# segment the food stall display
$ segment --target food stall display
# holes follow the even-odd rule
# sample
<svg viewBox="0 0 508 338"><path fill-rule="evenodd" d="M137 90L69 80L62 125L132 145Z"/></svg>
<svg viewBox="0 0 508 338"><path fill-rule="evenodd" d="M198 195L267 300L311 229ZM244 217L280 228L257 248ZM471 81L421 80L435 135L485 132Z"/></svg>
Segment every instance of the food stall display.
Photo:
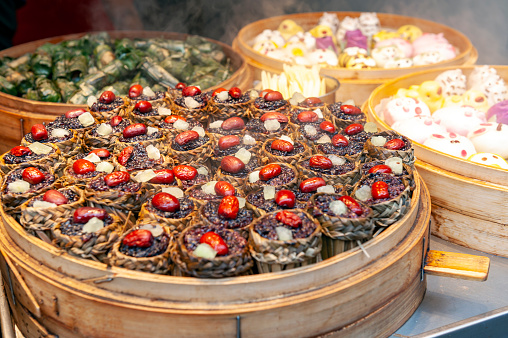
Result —
<svg viewBox="0 0 508 338"><path fill-rule="evenodd" d="M329 335L334 336L390 336L413 314L425 295L427 273L473 280L487 279L489 258L429 251L431 217L439 218L439 210L431 215L431 196L418 170L422 167L421 145L412 136L387 127L371 108L382 99L376 96L360 108L370 90L387 79L419 69L430 71L440 65L460 65L476 62L476 51L464 35L448 27L420 19L385 14L340 12L298 14L261 20L242 28L232 48L212 40L171 33L143 32L118 32L74 35L42 40L0 53L0 113L6 113L6 128L21 131L0 157L1 191L0 270L15 323L26 337L52 336L119 337L151 335L196 337L206 335L284 337ZM423 100L431 101L429 85L405 91L424 116ZM388 81L386 89L375 96L395 95L395 85ZM396 121L395 111L383 115ZM425 96L419 102L411 93ZM503 119L503 111L491 115ZM424 177L431 177L423 166Z"/></svg>

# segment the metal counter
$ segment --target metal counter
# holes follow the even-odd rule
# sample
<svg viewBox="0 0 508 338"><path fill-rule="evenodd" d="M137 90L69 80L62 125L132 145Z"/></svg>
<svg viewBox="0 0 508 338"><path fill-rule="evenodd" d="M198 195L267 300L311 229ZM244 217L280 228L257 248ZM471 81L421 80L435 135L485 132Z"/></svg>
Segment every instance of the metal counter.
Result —
<svg viewBox="0 0 508 338"><path fill-rule="evenodd" d="M490 257L490 269L487 281L483 282L478 282L434 276L427 276L427 289L424 299L416 311L404 325L390 337L396 338L407 337L454 337L508 337L508 259L465 248L448 242L432 236L430 246L431 250L447 251L484 256Z"/></svg>

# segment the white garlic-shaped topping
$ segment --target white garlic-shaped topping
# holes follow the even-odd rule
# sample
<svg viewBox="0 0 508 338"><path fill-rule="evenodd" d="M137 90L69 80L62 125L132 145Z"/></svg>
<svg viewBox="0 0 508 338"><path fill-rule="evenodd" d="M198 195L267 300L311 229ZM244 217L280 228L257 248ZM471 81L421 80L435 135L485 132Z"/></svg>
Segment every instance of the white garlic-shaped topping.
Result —
<svg viewBox="0 0 508 338"><path fill-rule="evenodd" d="M96 217L92 217L86 224L84 224L82 231L85 233L94 233L104 228L104 221L103 221Z"/></svg>

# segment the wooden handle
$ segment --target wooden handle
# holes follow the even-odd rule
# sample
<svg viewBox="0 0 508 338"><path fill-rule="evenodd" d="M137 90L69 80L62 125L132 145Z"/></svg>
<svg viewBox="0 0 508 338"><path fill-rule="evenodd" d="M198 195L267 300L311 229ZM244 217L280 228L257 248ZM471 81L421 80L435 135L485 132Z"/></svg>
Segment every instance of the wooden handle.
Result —
<svg viewBox="0 0 508 338"><path fill-rule="evenodd" d="M487 280L490 265L490 261L489 257L457 253L430 250L427 255L426 264L423 269L427 274L461 279L479 281L483 281Z"/></svg>

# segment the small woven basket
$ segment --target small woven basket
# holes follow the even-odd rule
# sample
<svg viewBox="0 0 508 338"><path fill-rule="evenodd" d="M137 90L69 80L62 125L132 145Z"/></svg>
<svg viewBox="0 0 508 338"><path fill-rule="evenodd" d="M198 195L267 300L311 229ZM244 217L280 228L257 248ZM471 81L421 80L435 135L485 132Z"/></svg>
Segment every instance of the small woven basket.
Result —
<svg viewBox="0 0 508 338"><path fill-rule="evenodd" d="M251 254L255 260L260 273L266 273L287 270L315 263L320 257L322 245L321 236L321 227L318 221L303 210L293 209L294 212L303 212L307 218L315 223L316 228L312 234L306 238L296 239L289 241L270 240L262 237L254 230L256 224L263 221L265 217L273 217L278 211L273 212L257 219L250 228L250 233L249 242L251 245Z"/></svg>
<svg viewBox="0 0 508 338"><path fill-rule="evenodd" d="M223 157L228 156L234 156L236 152L235 150L228 152L228 155L220 156L216 156L214 151L213 153L212 151L212 155L210 159L212 170L216 171L220 166L221 160L222 162ZM244 148L249 151L252 155L252 156L256 156L259 152L259 148L261 147L262 143L257 141L256 142L252 147L248 148L243 144L243 135L241 138L239 135L240 139L240 145L236 146L239 148L234 147L234 149L238 149L237 152L240 148ZM220 137L216 139L215 138L212 144L212 150L220 149L219 148L218 142L220 138Z"/></svg>
<svg viewBox="0 0 508 338"><path fill-rule="evenodd" d="M160 159L156 161L153 163L153 167L147 167L142 169L138 169L132 170L128 169L124 166L119 163L117 159L117 156L113 156L112 161L116 171L126 171L130 173L130 174L134 176L137 172L149 169L157 170L158 169L172 168L175 165L173 160L170 156L166 156L162 154L161 155Z"/></svg>
<svg viewBox="0 0 508 338"><path fill-rule="evenodd" d="M252 115L247 117L252 118L260 118L263 114L267 113L276 112L281 113L287 116L289 115L291 107L290 108L289 102L283 106L273 110L266 110L258 108L255 105L255 100L251 101L250 110L250 115Z"/></svg>
<svg viewBox="0 0 508 338"><path fill-rule="evenodd" d="M1 171L5 174L9 173L13 169L21 167L40 166L48 167L53 168L54 172L58 172L61 166L63 166L64 160L61 153L59 148L55 144L49 143L44 145L52 147L53 151L45 156L39 159L25 162L17 164L9 164L5 162L4 158L7 152L0 156L0 167Z"/></svg>
<svg viewBox="0 0 508 338"><path fill-rule="evenodd" d="M260 155L260 159L261 163L265 165L267 164L276 162L281 163L286 163L290 165L295 166L303 158L310 156L312 154L312 150L305 142L295 141L295 143L299 143L304 147L303 151L297 154L290 156L280 156L272 154L271 152L266 149L271 147L272 142L277 140L272 138L265 141L261 148Z"/></svg>
<svg viewBox="0 0 508 338"><path fill-rule="evenodd" d="M323 103L311 106L307 105L301 105L297 104L293 105L290 101L290 108L291 112L297 111L301 112L302 111L315 111L318 109L322 111L323 117L325 117L329 116L329 111L327 103ZM303 101L299 103L303 103Z"/></svg>
<svg viewBox="0 0 508 338"><path fill-rule="evenodd" d="M111 118L117 115L124 117L127 116L126 113L126 109L130 101L127 97L123 97L124 103L124 104L114 109L107 111L90 111L90 112L96 119L102 123L104 122L108 122L112 119Z"/></svg>
<svg viewBox="0 0 508 338"><path fill-rule="evenodd" d="M323 241L322 258L326 259L357 246L357 241L364 242L372 238L374 230L374 222L372 209L360 203L359 203L366 211L361 217L355 218L351 218L332 215L321 213L316 218L321 224L323 235ZM317 193L311 197L309 204L311 209L317 196L324 195L323 193Z"/></svg>
<svg viewBox="0 0 508 338"><path fill-rule="evenodd" d="M161 98L147 99L142 97L132 98L134 99L128 98L129 102L128 106L126 110L130 109L128 108L134 107L137 102L142 101L147 101L151 103L152 107L161 107L159 106L169 107L172 103L172 99L168 92L167 91L162 94L164 94ZM156 96L157 94L159 92L156 92ZM128 114L127 110L126 114Z"/></svg>
<svg viewBox="0 0 508 338"><path fill-rule="evenodd" d="M249 233L249 228L252 223L252 222L240 228L236 228L224 227L224 224L215 224L210 221L204 214L204 209L206 205L206 203L200 206L197 212L197 219L203 224L207 225L211 227L217 227L226 228L238 232L243 238L248 239ZM253 221L255 220L255 216L254 212L252 212ZM247 208L245 209L249 212L253 211ZM220 200L217 202L220 203ZM218 201L213 201L216 202Z"/></svg>
<svg viewBox="0 0 508 338"><path fill-rule="evenodd" d="M201 199L193 197L193 192L202 189L203 184L199 184L201 185L197 185L193 186L186 191L186 195L193 201L198 209L203 205L209 202L210 201L221 201L223 197L224 196L216 195L209 195L210 199ZM235 196L239 197L243 197L244 193L241 187L235 187L236 192Z"/></svg>
<svg viewBox="0 0 508 338"><path fill-rule="evenodd" d="M43 170L53 175L55 180L48 185L38 190L24 193L17 193L7 192L7 188L8 184L6 182L8 177L16 171L24 168L18 168L13 170L4 176L2 183L1 190L1 198L5 212L11 214L19 214L21 211L21 205L36 195L44 193L48 190L60 188L62 184L61 180L55 175L52 168L45 167L41 166L37 166L38 168Z"/></svg>
<svg viewBox="0 0 508 338"><path fill-rule="evenodd" d="M283 135L286 135L293 139L297 139L295 134L291 128L288 122L288 124L279 130L275 132L272 131L268 133L259 133L251 131L250 131L246 129L245 134L248 134L262 144L263 143L267 140L270 139L275 138L273 139L279 138Z"/></svg>
<svg viewBox="0 0 508 338"><path fill-rule="evenodd" d="M200 146L196 148L191 150L183 151L174 150L171 145L174 138L167 141L167 152L169 156L173 156L174 159L180 163L198 163L208 165L209 161L213 154L212 139L208 133L204 134L209 138L207 142Z"/></svg>
<svg viewBox="0 0 508 338"><path fill-rule="evenodd" d="M162 137L155 139L147 140L132 142L121 142L119 137L116 141L114 147L114 151L118 153L122 151L125 147L129 146L133 146L135 143L143 145L145 148L150 145L152 145L161 151L161 153L166 153L167 151L166 146L167 148L167 140L163 132Z"/></svg>
<svg viewBox="0 0 508 338"><path fill-rule="evenodd" d="M214 132L213 133L214 129L207 129L207 131L212 140L212 144L214 147L219 144L218 143L219 139L224 136L234 135L240 137L238 138L243 139L243 137L245 134L245 129L237 130L234 131L229 134L226 133L224 134Z"/></svg>
<svg viewBox="0 0 508 338"><path fill-rule="evenodd" d="M149 257L135 257L124 254L120 251L120 247L125 236L138 227L135 227L120 237L114 244L108 256L108 264L110 265L138 271L160 274L172 274L174 266L173 262L170 257L170 252L174 250L175 240L171 232L165 229L164 230L167 236L169 236L169 242L165 251L161 254Z"/></svg>
<svg viewBox="0 0 508 338"><path fill-rule="evenodd" d="M344 157L353 162L363 162L367 159L367 155L365 150L363 149L363 150L358 152L354 154L338 155L338 154L335 156L340 156ZM331 155L334 153L326 154L320 149L319 148L319 144L314 142L313 147L313 154L320 154Z"/></svg>
<svg viewBox="0 0 508 338"><path fill-rule="evenodd" d="M350 158L344 157L349 162L355 163L355 168L350 171L340 175L325 174L311 169L303 166L301 163L305 161L308 162L311 156L310 156L296 164L296 166L300 173L302 179L305 179L313 177L322 177L328 184L335 185L354 185L358 180L361 176L360 169L360 164L359 160L354 162L349 159Z"/></svg>
<svg viewBox="0 0 508 338"><path fill-rule="evenodd" d="M396 197L384 202L369 205L373 211L373 218L376 226L382 227L386 227L400 220L407 212L410 208L411 200L411 189L406 179L402 179L405 189ZM353 188L351 195L354 199L356 191L363 185L361 179Z"/></svg>
<svg viewBox="0 0 508 338"><path fill-rule="evenodd" d="M62 233L60 229L61 224L57 224L51 229L54 240L54 244L66 250L69 254L80 257L95 260L101 262L105 262L109 251L113 245L118 239L120 235L120 221L117 216L109 214L113 218L113 222L93 234L89 239L82 236L74 235L70 236Z"/></svg>
<svg viewBox="0 0 508 338"><path fill-rule="evenodd" d="M235 188L240 189L244 189L245 184L248 180L248 174L247 174L243 177L226 174L225 174L220 166L219 167L215 174L214 179L218 181L225 181L232 184ZM251 161L257 161L257 158L252 157L249 163L246 167L249 165ZM260 164L256 163L255 166Z"/></svg>
<svg viewBox="0 0 508 338"><path fill-rule="evenodd" d="M178 89L171 87L169 87L168 90L167 95L171 102L171 104L173 100L179 97L182 97L182 89Z"/></svg>
<svg viewBox="0 0 508 338"><path fill-rule="evenodd" d="M43 231L50 230L57 224L59 224L67 220L71 216L75 209L85 205L84 191L75 186L68 187L59 189L59 191L66 190L71 190L78 196L77 200L71 203L49 208L39 208L29 207L30 199L21 206L21 213L20 222L25 229L35 231Z"/></svg>
<svg viewBox="0 0 508 338"><path fill-rule="evenodd" d="M400 157L404 163L413 166L415 159L414 154L414 150L411 145L408 150L392 150L377 146L373 145L370 137L366 142L364 146L368 156L372 158L384 160L393 157ZM410 140L394 131L388 130L376 134L375 136L380 136L387 137L387 139L400 138L406 143L412 144Z"/></svg>
<svg viewBox="0 0 508 338"><path fill-rule="evenodd" d="M118 216L122 222L127 222L129 212L135 215L139 212L141 206L145 201L146 195L142 186L137 192L127 192L116 190L98 191L90 189L88 185L85 188L85 199L90 206L99 207L105 209L110 214Z"/></svg>
<svg viewBox="0 0 508 338"><path fill-rule="evenodd" d="M277 189L277 187L289 189L297 185L298 180L300 177L298 172L296 168L290 164L277 162L273 164L278 164L282 166L285 166L290 168L294 175L293 179L289 182L280 186L276 186ZM257 189L261 187L261 189L264 185L258 183L261 181L257 181L252 183L250 182L248 176L245 181L245 185L244 190L247 194L248 193ZM264 167L259 167L254 170L255 171L260 170Z"/></svg>
<svg viewBox="0 0 508 338"><path fill-rule="evenodd" d="M82 143L82 139L77 136L77 132L73 130L70 130L73 136L69 139L61 142L53 143L55 145L60 149L60 153L64 158L68 158L76 155L81 151ZM21 141L21 146L29 146L30 144L24 137Z"/></svg>
<svg viewBox="0 0 508 338"><path fill-rule="evenodd" d="M158 126L160 122L164 121L164 119L169 115L158 115L160 114L149 116L145 116L137 114L134 113L134 106L130 106L132 107L128 110L128 115L129 119L135 123L142 123L148 126L156 127ZM158 108L153 108L156 109Z"/></svg>
<svg viewBox="0 0 508 338"><path fill-rule="evenodd" d="M180 106L180 105L173 102L170 107L173 113L173 114L182 116L188 119L192 119L197 121L201 123L202 125L206 126L208 122L209 116L208 105L208 101L205 106L197 109L192 109Z"/></svg>
<svg viewBox="0 0 508 338"><path fill-rule="evenodd" d="M114 149L120 135L120 133L111 133L110 135L100 136L91 136L91 130L85 133L83 147L87 149L105 148L111 151Z"/></svg>
<svg viewBox="0 0 508 338"><path fill-rule="evenodd" d="M101 172L95 172L96 174L95 176L88 178L82 178L70 173L73 173L73 162L67 165L63 171L63 174L61 178L62 184L65 186L69 186L76 185L80 187L80 188L84 188L89 182L98 176L102 174Z"/></svg>
<svg viewBox="0 0 508 338"><path fill-rule="evenodd" d="M332 122L337 128L342 129L346 128L348 125L357 123L360 124L364 125L367 121L367 119L366 115L362 113L362 115L355 119L343 119L336 116L328 109L327 108L329 119L333 120L332 121Z"/></svg>
<svg viewBox="0 0 508 338"><path fill-rule="evenodd" d="M163 217L147 210L147 203L151 203L148 201L143 204L139 213L139 219L144 222L156 222L166 227L171 233L176 234L181 232L190 225L192 221L197 215L197 208L194 203L194 208L188 215L183 218L169 218Z"/></svg>
<svg viewBox="0 0 508 338"><path fill-rule="evenodd" d="M227 229L219 229L198 224L186 229L178 236L176 250L173 250L172 257L181 272L185 275L201 278L216 278L231 277L248 274L253 265L252 259L249 253L248 245L245 239L240 236L237 232ZM210 230L217 232L223 238L228 245L230 238L235 238L236 241L244 242L246 244L239 254L235 255L230 254L225 256L217 256L213 259L209 259L196 256L187 249L184 240L186 233L198 227L202 227L204 233Z"/></svg>
<svg viewBox="0 0 508 338"><path fill-rule="evenodd" d="M221 103L217 102L213 99L210 99L208 107L209 115L213 121L220 120L224 120L228 118L237 116L244 118L252 118L251 108L251 104L252 100L242 103Z"/></svg>

